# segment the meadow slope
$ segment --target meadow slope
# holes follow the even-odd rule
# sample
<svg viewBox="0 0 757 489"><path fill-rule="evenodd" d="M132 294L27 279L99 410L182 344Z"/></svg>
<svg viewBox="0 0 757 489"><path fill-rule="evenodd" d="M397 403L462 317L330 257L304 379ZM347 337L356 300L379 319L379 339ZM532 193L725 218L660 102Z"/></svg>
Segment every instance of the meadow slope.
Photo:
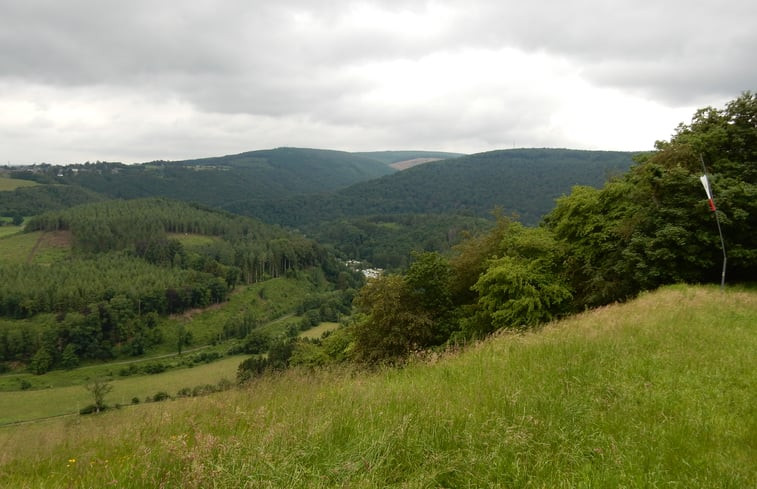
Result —
<svg viewBox="0 0 757 489"><path fill-rule="evenodd" d="M370 373L351 370L324 372L293 371L254 382L244 388L207 397L144 405L109 413L0 429L0 487L26 488L53 487L405 487L535 487L540 488L611 487L741 488L757 487L754 465L757 455L757 292L677 285L644 295L630 303L605 307L523 334L503 334L462 351L423 357L401 369L386 369Z"/></svg>

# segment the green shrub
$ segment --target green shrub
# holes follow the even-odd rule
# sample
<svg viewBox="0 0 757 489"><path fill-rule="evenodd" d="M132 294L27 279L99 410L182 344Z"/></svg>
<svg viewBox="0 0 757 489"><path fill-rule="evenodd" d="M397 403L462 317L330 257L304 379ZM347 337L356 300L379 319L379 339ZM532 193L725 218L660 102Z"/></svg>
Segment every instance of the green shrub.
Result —
<svg viewBox="0 0 757 489"><path fill-rule="evenodd" d="M152 397L152 401L155 402L159 402L172 399L171 398L170 396L167 392L163 391L159 391L153 396Z"/></svg>

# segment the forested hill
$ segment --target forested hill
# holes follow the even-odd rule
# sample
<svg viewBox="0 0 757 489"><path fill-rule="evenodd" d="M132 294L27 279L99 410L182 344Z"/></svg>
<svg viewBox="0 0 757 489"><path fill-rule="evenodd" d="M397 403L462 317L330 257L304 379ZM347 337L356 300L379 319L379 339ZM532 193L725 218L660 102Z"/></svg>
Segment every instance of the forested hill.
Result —
<svg viewBox="0 0 757 489"><path fill-rule="evenodd" d="M159 161L136 165L126 165L118 163L90 163L60 167L47 165L36 168L36 172L15 172L17 177L35 180L41 183L65 184L79 186L107 197L127 199L156 196L201 203L215 207L222 207L239 200L263 201L281 197L334 191L358 182L373 179L396 171L382 161L346 152L296 148L276 148L220 157L173 162Z"/></svg>
<svg viewBox="0 0 757 489"><path fill-rule="evenodd" d="M142 312L154 311L163 314L222 301L236 284L247 284L311 268L320 268L327 279L334 278L342 270L334 257L314 241L256 220L177 201L151 198L124 201L116 200L72 207L61 211L51 211L29 219L24 227L26 232L56 233L70 245L71 251L66 257L51 264L0 262L0 316L25 317L44 312L79 311L91 304L107 300L115 294L123 294L134 304L141 304Z"/></svg>
<svg viewBox="0 0 757 489"><path fill-rule="evenodd" d="M631 167L633 153L625 152L592 151L557 149L515 149L489 152L429 163L377 179L356 184L329 196L294 197L265 202L238 202L224 207L232 211L256 216L267 221L293 226L353 216L408 213L461 213L486 216L496 207L501 207L507 214L516 213L525 224L535 224L554 207L556 198L569 193L574 185L584 185L600 187L612 176L624 173Z"/></svg>
<svg viewBox="0 0 757 489"><path fill-rule="evenodd" d="M96 202L106 200L105 197L93 191L74 185L64 185L52 184L50 185L38 185L27 187L19 187L9 191L0 191L0 215L7 216L30 216L39 214L49 210L65 208L81 204Z"/></svg>

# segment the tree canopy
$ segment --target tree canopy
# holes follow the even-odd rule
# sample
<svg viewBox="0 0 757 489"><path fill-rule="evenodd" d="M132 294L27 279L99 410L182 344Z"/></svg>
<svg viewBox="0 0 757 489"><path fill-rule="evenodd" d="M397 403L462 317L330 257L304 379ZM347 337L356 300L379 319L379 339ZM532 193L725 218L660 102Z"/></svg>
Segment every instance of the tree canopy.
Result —
<svg viewBox="0 0 757 489"><path fill-rule="evenodd" d="M757 99L753 93L747 92L721 109L707 108L696 111L691 123L679 125L670 141L658 141L654 152L641 155L628 173L610 182L600 190L577 186L570 195L560 198L555 208L545 219L546 225L566 248L565 275L569 277L576 294L577 306L591 306L628 298L641 291L676 282L706 283L719 281L721 270L722 252L716 224L699 179L703 172L702 162L706 163L728 254L729 279L733 281L753 280L757 273Z"/></svg>

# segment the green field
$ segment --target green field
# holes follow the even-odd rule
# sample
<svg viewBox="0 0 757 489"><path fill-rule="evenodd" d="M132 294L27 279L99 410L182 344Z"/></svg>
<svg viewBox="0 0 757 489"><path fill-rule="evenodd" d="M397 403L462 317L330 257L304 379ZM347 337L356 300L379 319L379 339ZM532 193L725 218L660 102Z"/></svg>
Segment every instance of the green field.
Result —
<svg viewBox="0 0 757 489"><path fill-rule="evenodd" d="M325 333L333 330L339 327L340 325L339 323L331 322L323 322L317 326L308 330L302 332L299 336L312 339L316 339L320 338Z"/></svg>
<svg viewBox="0 0 757 489"><path fill-rule="evenodd" d="M10 234L0 237L0 261L7 263L25 263L42 233L40 232L32 233L18 233Z"/></svg>
<svg viewBox="0 0 757 489"><path fill-rule="evenodd" d="M20 232L18 227L14 233L7 233L3 231L7 226L0 227L0 263L24 263L28 262L40 264L48 264L67 256L71 253L70 236L65 232L43 232L39 231L27 233Z"/></svg>
<svg viewBox="0 0 757 489"><path fill-rule="evenodd" d="M204 382L195 378L200 371L214 371L212 366L182 368L182 359L192 355L193 351L225 353L235 340L210 346L218 338L226 323L238 321L245 315L250 315L264 322L258 329L271 336L284 335L290 324L300 323L301 318L290 313L308 292L307 281L285 278L279 278L247 286L239 286L226 303L201 310L191 311L162 320L160 328L164 331L164 342L151 348L148 355L141 357L123 357L108 363L98 362L71 370L53 370L41 375L22 372L0 375L0 424L30 420L75 412L77 404L83 407L88 395L82 386L94 378L113 379L121 397L112 401L120 403L125 399L128 404L134 395L142 399L158 390L153 379L168 379L165 389L170 395L183 387L193 387ZM36 334L55 323L54 314L40 314L28 319L14 320L0 318L0 326L14 330L25 328ZM158 363L170 370L164 374L121 377L121 371L129 367ZM192 333L193 341L187 346L183 357L177 356L175 334L180 324ZM233 381L236 376L236 368L242 359L235 356L230 369L226 359L212 363L227 372L226 379ZM22 383L30 386L30 390L21 390Z"/></svg>
<svg viewBox="0 0 757 489"><path fill-rule="evenodd" d="M105 398L108 405L129 404L135 396L141 400L160 391L164 391L173 397L177 391L185 387L193 388L200 385L215 384L224 379L234 382L236 375L236 369L245 356L232 356L212 363L200 365L194 367L168 371L160 374L121 378L117 376L104 378L110 380L114 390ZM92 396L84 387L87 378L86 370L81 369L81 385L46 389L6 392L0 393L0 425L40 419L50 417L77 413L80 408L92 403Z"/></svg>
<svg viewBox="0 0 757 489"><path fill-rule="evenodd" d="M434 487L635 488L757 488L757 354L757 293L713 288L679 286L647 294L627 304L607 306L526 334L503 334L459 352L424 355L403 368L374 371L293 371L257 381L244 388L207 397L148 404L96 416L78 417L0 429L0 487L150 487L360 487L430 488Z"/></svg>
<svg viewBox="0 0 757 489"><path fill-rule="evenodd" d="M0 238L4 238L18 233L22 231L23 227L21 226L16 226L12 225L8 222L3 222L3 225L0 225Z"/></svg>
<svg viewBox="0 0 757 489"><path fill-rule="evenodd" d="M38 185L37 183L32 181L16 179L5 177L0 176L0 191L11 191L17 188L25 187L29 187Z"/></svg>

